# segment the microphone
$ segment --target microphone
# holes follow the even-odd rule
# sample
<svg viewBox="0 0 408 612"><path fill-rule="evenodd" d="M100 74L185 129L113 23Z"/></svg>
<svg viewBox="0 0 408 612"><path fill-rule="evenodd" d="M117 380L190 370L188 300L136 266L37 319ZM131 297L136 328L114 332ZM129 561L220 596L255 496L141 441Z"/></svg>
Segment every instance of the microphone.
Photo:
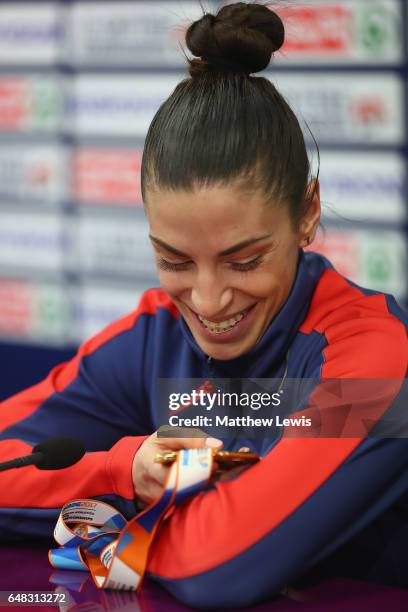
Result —
<svg viewBox="0 0 408 612"><path fill-rule="evenodd" d="M85 453L85 448L81 441L73 438L63 437L51 438L39 444L34 447L31 454L4 462L0 463L0 472L10 469L34 465L39 469L44 470L56 470L68 467L76 463L82 458Z"/></svg>

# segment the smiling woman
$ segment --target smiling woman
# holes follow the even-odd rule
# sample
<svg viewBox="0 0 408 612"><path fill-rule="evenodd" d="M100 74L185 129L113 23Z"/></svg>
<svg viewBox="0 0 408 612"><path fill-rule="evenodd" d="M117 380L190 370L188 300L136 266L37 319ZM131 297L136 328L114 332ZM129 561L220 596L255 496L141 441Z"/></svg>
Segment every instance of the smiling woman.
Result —
<svg viewBox="0 0 408 612"><path fill-rule="evenodd" d="M159 499L169 468L154 461L155 452L205 446L235 451L244 445L263 459L229 480L215 478L211 487L169 511L158 530L147 560L147 574L189 605L216 609L239 608L271 597L313 569L391 583L408 586L407 542L408 446L405 437L380 436L381 426L394 414L408 368L407 316L392 297L360 287L340 276L326 258L302 249L313 241L320 216L319 178L311 176L302 130L293 112L270 81L254 74L265 68L284 41L284 27L278 15L264 5L239 2L225 6L215 15L206 14L187 29L186 43L194 58L189 61L190 76L182 81L154 117L146 139L142 168L142 190L162 288L146 290L136 310L84 343L73 360L54 369L42 383L3 403L0 415L2 460L29 452L34 444L56 433L81 437L88 451L78 464L55 474L25 470L17 480L9 471L0 475L0 533L3 538L51 535L60 507L71 499L89 497L111 502L129 519L139 507ZM276 419L280 426L250 439L235 434L222 442L210 437L159 437L160 415L159 379L185 379L204 379L200 393L215 379L226 379L233 388L261 378L283 382L291 379L316 381L300 402L288 399L287 413L297 415L292 419ZM384 379L380 393L361 393L342 399L344 379ZM369 435L336 427L342 414L358 415L373 403L376 409L366 421ZM320 418L311 431L300 411ZM324 383L339 378L330 393L323 393ZM385 378L395 381L390 392Z"/></svg>
<svg viewBox="0 0 408 612"><path fill-rule="evenodd" d="M289 106L269 80L249 75L267 67L273 53L283 45L284 28L279 16L263 6L238 3L222 8L215 19L210 13L191 25L186 34L187 46L196 58L190 61L190 78L182 81L156 114L146 138L142 166L141 183L161 284L181 313L200 348L214 359L231 359L245 353L257 343L289 295L296 273L300 248L312 242L320 217L319 186L317 179L309 179L310 168L303 136L298 120Z"/></svg>

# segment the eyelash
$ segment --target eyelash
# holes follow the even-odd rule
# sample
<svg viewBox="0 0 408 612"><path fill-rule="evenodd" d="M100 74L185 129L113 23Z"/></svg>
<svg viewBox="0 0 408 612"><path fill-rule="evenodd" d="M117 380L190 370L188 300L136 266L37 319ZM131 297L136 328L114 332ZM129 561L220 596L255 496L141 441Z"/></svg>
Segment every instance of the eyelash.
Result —
<svg viewBox="0 0 408 612"><path fill-rule="evenodd" d="M172 263L161 257L158 261L158 267L164 271L181 272L187 270L191 262L184 262L177 264ZM251 271L255 269L262 263L263 259L261 255L254 259L245 263L231 263L232 268L234 271L243 272L243 273Z"/></svg>

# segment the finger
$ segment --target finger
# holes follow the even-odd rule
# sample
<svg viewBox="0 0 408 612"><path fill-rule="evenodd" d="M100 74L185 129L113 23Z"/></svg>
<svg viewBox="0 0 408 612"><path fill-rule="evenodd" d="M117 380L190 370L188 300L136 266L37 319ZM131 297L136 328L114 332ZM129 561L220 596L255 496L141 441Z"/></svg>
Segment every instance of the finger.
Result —
<svg viewBox="0 0 408 612"><path fill-rule="evenodd" d="M187 428L166 426L162 426L157 432L157 442L162 446L174 450L185 448L212 448L217 449L223 447L223 441L210 437L203 431L197 428Z"/></svg>
<svg viewBox="0 0 408 612"><path fill-rule="evenodd" d="M220 449L223 445L222 441L212 437L200 438L178 437L180 438L158 438L158 444L164 449L178 450L183 449L194 449L205 448Z"/></svg>
<svg viewBox="0 0 408 612"><path fill-rule="evenodd" d="M199 428L191 427L180 427L168 425L163 425L157 430L156 434L158 438L179 438L183 437L194 438L204 438L209 437L207 433Z"/></svg>

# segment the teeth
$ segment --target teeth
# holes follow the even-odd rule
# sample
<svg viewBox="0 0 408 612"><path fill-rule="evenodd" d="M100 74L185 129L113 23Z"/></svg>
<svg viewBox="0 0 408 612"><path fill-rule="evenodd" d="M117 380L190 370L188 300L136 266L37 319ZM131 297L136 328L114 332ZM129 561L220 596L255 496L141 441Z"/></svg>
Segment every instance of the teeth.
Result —
<svg viewBox="0 0 408 612"><path fill-rule="evenodd" d="M198 316L203 325L213 333L220 334L218 333L223 333L233 328L237 323L243 319L247 311L247 310L244 311L225 321L220 322L216 323L205 319L199 315Z"/></svg>

